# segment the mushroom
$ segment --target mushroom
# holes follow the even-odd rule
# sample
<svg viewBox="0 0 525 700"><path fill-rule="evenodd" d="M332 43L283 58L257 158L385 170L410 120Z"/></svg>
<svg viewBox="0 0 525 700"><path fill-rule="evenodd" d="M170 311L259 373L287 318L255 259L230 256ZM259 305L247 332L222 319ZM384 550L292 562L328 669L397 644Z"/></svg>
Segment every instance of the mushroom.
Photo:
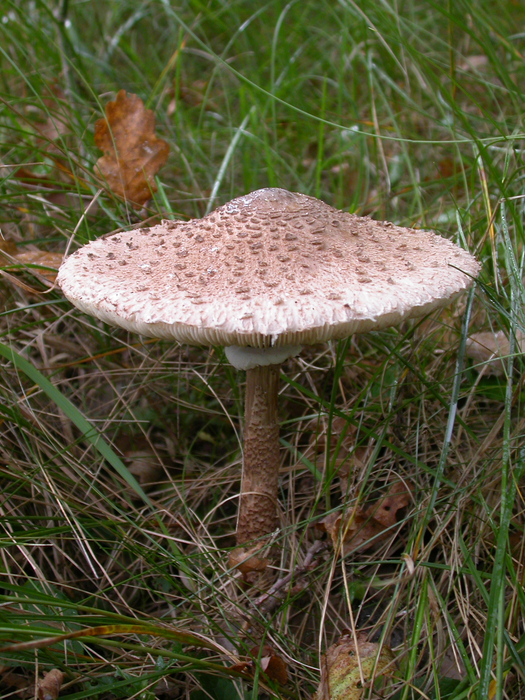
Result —
<svg viewBox="0 0 525 700"><path fill-rule="evenodd" d="M315 198L270 187L235 199L203 218L187 222L165 221L151 228L136 229L91 242L71 255L60 269L58 281L66 297L80 309L104 321L150 337L161 337L195 345L224 345L227 358L237 368L246 370L246 387L243 470L237 534L238 545L267 536L278 526L277 494L280 458L277 402L280 366L284 360L299 353L302 345L343 338L355 333L392 326L407 318L421 316L444 305L469 286L479 271L479 263L468 252L432 232L404 228L337 210Z"/></svg>

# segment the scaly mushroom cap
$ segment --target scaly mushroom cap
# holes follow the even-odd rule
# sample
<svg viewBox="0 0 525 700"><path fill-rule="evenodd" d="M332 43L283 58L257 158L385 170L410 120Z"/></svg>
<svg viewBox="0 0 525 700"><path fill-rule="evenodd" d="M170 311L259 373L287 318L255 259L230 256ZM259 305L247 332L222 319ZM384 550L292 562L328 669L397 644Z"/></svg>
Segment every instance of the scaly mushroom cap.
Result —
<svg viewBox="0 0 525 700"><path fill-rule="evenodd" d="M479 271L479 263L468 252L432 232L408 229L339 211L315 198L274 188L259 190L231 201L202 219L185 222L166 221L149 229L138 229L91 242L69 257L60 269L58 280L65 295L80 309L103 320L147 336L173 339L190 344L265 347L315 343L397 324L405 318L423 315L442 305L468 287Z"/></svg>

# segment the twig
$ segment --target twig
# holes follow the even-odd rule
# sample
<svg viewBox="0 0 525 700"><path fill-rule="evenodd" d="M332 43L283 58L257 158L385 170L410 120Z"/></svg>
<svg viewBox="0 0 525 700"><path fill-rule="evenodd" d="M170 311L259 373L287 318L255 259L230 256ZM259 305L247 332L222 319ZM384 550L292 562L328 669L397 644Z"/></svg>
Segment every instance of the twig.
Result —
<svg viewBox="0 0 525 700"><path fill-rule="evenodd" d="M328 543L320 540L316 540L308 550L302 566L296 568L285 576L277 580L269 590L254 601L254 605L264 613L269 613L276 607L281 597L276 595L282 588L291 582L293 578L299 578L309 571L312 567L315 555L324 549L328 547Z"/></svg>

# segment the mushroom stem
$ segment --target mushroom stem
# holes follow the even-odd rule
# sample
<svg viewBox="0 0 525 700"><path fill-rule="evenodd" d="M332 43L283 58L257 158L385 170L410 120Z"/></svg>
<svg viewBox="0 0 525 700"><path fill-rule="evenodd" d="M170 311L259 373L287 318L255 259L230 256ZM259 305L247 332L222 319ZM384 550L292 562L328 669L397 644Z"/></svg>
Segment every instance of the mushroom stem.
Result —
<svg viewBox="0 0 525 700"><path fill-rule="evenodd" d="M278 411L278 390L281 364L255 367L247 370L246 381L244 452L242 482L237 532L237 544L242 545L248 541L265 536L275 530L278 524L277 503L280 457Z"/></svg>

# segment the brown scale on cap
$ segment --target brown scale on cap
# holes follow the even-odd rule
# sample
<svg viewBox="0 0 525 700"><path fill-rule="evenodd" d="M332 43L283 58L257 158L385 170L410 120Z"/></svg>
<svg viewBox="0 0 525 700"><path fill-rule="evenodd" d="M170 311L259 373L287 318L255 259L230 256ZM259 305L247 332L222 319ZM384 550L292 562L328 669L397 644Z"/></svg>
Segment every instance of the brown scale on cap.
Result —
<svg viewBox="0 0 525 700"><path fill-rule="evenodd" d="M67 297L84 310L110 322L147 335L167 337L196 344L249 345L260 347L322 341L395 324L406 317L425 314L468 286L480 268L471 255L431 232L411 230L339 211L316 199L279 189L264 189L231 201L204 218L186 223L167 221L150 229L139 229L93 242L70 257L60 272L59 281ZM194 273L193 289L181 273L181 261ZM145 298L140 287L145 281L159 296Z"/></svg>

